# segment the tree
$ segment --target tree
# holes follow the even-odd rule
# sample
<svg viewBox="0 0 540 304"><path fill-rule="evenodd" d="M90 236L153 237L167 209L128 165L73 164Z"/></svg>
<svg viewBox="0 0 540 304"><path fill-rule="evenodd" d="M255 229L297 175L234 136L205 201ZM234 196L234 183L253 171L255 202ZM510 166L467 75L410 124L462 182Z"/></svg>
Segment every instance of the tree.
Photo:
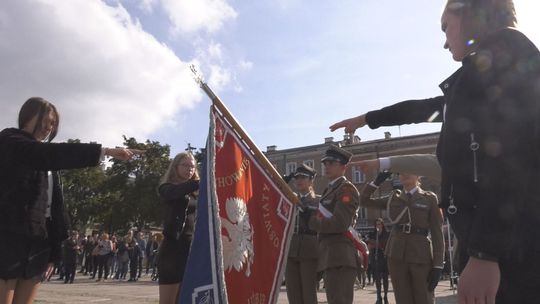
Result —
<svg viewBox="0 0 540 304"><path fill-rule="evenodd" d="M161 177L165 172L170 162L170 145L162 145L158 142L148 140L144 143L139 143L134 137L128 138L124 136L124 144L127 148L131 148L145 150L144 154L128 162L118 161L114 160L112 166L108 169L107 173L110 177L109 192L116 192L120 194L118 201L114 202L110 205L110 212L106 213L103 219L104 225L111 231L128 229L128 226L134 225L141 229L149 225L160 225L162 218L161 208L159 206L159 198L157 192L157 187Z"/></svg>
<svg viewBox="0 0 540 304"><path fill-rule="evenodd" d="M103 190L103 185L107 183L108 178L102 166L79 169L61 171L63 186L64 198L67 209L71 216L71 225L73 229L84 230L89 226L93 224L95 219L98 218L103 205L104 198L110 195ZM76 143L81 142L77 139L73 140L68 140L68 142Z"/></svg>

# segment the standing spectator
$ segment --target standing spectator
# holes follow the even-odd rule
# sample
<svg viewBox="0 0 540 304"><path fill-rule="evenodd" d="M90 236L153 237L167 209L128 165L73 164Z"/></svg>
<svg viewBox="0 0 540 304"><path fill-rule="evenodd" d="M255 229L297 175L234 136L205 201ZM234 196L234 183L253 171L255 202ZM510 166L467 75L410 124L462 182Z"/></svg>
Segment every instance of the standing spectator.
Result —
<svg viewBox="0 0 540 304"><path fill-rule="evenodd" d="M387 261L384 252L389 235L386 229L382 218L377 218L375 221L375 226L373 231L368 234L368 241L370 245L370 264L372 265L373 281L375 282L377 293L377 304L383 303L388 304L388 298L387 298L389 283ZM384 289L384 297L381 295Z"/></svg>
<svg viewBox="0 0 540 304"><path fill-rule="evenodd" d="M365 263L364 257L360 251L357 251L357 278L361 289L364 289L366 285L366 281L367 269L366 264L370 263ZM368 245L364 241L360 234L359 233L360 240L359 242L361 246L363 246L365 251L369 253ZM369 262L369 254L367 258Z"/></svg>
<svg viewBox="0 0 540 304"><path fill-rule="evenodd" d="M72 231L70 238L64 241L63 246L63 260L64 274L65 278L64 279L64 283L73 283L75 275L76 269L76 265L77 261L80 251L80 247L78 244L78 236L79 236L77 231Z"/></svg>
<svg viewBox="0 0 540 304"><path fill-rule="evenodd" d="M128 248L130 241L131 243L131 238L127 235L120 239L117 244L117 260L118 267L114 278L118 280L125 280L128 269L128 265L130 260L129 255Z"/></svg>
<svg viewBox="0 0 540 304"><path fill-rule="evenodd" d="M117 238L115 234L111 237L111 252L109 256L107 264L112 278L114 273L115 275L117 264Z"/></svg>
<svg viewBox="0 0 540 304"><path fill-rule="evenodd" d="M146 255L146 249L147 241L144 236L143 232L140 231L136 234L137 236L136 240L139 247L139 252L140 254L138 260L138 273L137 277L140 278L142 273L143 267L143 260L145 259Z"/></svg>
<svg viewBox="0 0 540 304"><path fill-rule="evenodd" d="M99 165L101 157L110 156L120 159L127 160L140 151L118 148L113 149L105 148L98 144L66 143L51 143L57 134L60 117L54 105L40 97L34 97L27 100L19 111L18 128L8 128L0 131L0 211L0 232L2 243L11 246L0 246L0 301L11 303L30 303L35 298L42 276L49 277L54 262L61 260L61 243L68 238L67 217L64 206L59 170L89 167Z"/></svg>
<svg viewBox="0 0 540 304"><path fill-rule="evenodd" d="M133 282L137 281L137 270L140 254L140 248L135 238L131 237L128 237L128 255L129 259L130 277L128 281Z"/></svg>
<svg viewBox="0 0 540 304"><path fill-rule="evenodd" d="M368 263L368 267L366 271L367 283L368 286L373 284L374 280L374 278L372 281L373 276L374 266L372 259L373 253L373 243L372 245L369 241L369 237L366 235L363 239L364 242L368 245L369 253Z"/></svg>
<svg viewBox="0 0 540 304"><path fill-rule="evenodd" d="M99 241L97 247L97 255L96 255L98 271L98 277L97 281L101 281L103 273L104 271L104 275L103 279L107 281L109 273L109 268L107 267L107 263L109 258L112 251L112 243L109 239L109 235L106 233L102 233Z"/></svg>
<svg viewBox="0 0 540 304"><path fill-rule="evenodd" d="M146 255L147 259L146 268L146 274L148 274L151 267L153 275L155 272L155 258L159 244L158 245L157 236L155 235L151 235L151 238L147 244L146 249Z"/></svg>
<svg viewBox="0 0 540 304"><path fill-rule="evenodd" d="M98 266L97 259L98 252L99 250L98 245L99 239L99 235L98 233L94 233L92 237L92 242L91 246L92 250L90 254L90 267L89 271L91 274L91 278L89 279L95 279L95 277L97 273Z"/></svg>
<svg viewBox="0 0 540 304"><path fill-rule="evenodd" d="M196 210L196 203L189 203L195 201L196 193L199 187L199 180L196 168L196 163L192 154L184 152L177 154L169 166L159 185L158 190L159 195L164 207L164 212L165 216L163 233L164 239L159 249L158 263L160 304L172 303L176 303L178 297L191 244L195 224L194 217Z"/></svg>
<svg viewBox="0 0 540 304"><path fill-rule="evenodd" d="M86 244L88 239L86 238L88 237L83 234L79 234L79 241L78 243L80 248L79 250L80 252L78 260L78 265L80 265L80 270L77 272L83 274L84 272L86 260L85 255L85 250Z"/></svg>

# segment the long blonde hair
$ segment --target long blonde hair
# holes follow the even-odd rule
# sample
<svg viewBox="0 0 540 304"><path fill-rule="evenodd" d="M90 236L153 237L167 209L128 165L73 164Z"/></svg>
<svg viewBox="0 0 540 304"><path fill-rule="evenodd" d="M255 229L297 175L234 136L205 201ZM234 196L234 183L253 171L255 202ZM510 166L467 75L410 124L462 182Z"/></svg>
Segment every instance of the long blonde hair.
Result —
<svg viewBox="0 0 540 304"><path fill-rule="evenodd" d="M188 152L181 152L176 155L174 159L170 163L166 172L163 176L160 181L160 185L166 183L177 183L184 182L178 175L176 169L178 165L182 160L186 158L190 158L195 161L193 154ZM195 180L199 180L198 168L195 168L195 171L193 175L190 179Z"/></svg>

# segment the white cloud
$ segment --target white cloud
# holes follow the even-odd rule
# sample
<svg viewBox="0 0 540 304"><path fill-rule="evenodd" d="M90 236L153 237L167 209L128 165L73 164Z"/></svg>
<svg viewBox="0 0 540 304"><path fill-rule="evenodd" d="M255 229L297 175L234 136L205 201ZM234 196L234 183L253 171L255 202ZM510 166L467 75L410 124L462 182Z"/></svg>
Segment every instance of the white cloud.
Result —
<svg viewBox="0 0 540 304"><path fill-rule="evenodd" d="M229 70L225 69L218 65L210 65L210 77L208 80L208 84L212 87L214 87L219 90L229 83L231 80L231 73Z"/></svg>
<svg viewBox="0 0 540 304"><path fill-rule="evenodd" d="M211 43L208 47L208 54L213 58L220 60L222 59L222 53L221 44L217 43Z"/></svg>
<svg viewBox="0 0 540 304"><path fill-rule="evenodd" d="M187 63L181 61L170 49L142 30L138 22L132 20L123 6L110 7L101 1L77 0L62 1L52 0L3 0L0 5L0 96L0 123L2 127L16 125L16 116L19 108L28 97L41 96L56 104L61 115L59 139L80 138L84 141L97 141L109 145L116 145L122 142L121 135L133 136L143 140L147 135L168 123L173 124L175 115L183 108L192 107L203 95L192 79Z"/></svg>
<svg viewBox="0 0 540 304"><path fill-rule="evenodd" d="M232 18L233 19L237 17L237 12L228 4L226 0L184 0L180 1L176 0L161 0L162 5L169 17L173 25L173 33L189 33L196 32L203 30L209 33L215 32L222 28L225 21Z"/></svg>
<svg viewBox="0 0 540 304"><path fill-rule="evenodd" d="M157 0L140 0L139 7L142 10L147 13L152 13L153 9L153 7L157 2Z"/></svg>
<svg viewBox="0 0 540 304"><path fill-rule="evenodd" d="M244 60L241 60L239 64L240 69L244 71L248 71L252 69L253 67L253 62Z"/></svg>

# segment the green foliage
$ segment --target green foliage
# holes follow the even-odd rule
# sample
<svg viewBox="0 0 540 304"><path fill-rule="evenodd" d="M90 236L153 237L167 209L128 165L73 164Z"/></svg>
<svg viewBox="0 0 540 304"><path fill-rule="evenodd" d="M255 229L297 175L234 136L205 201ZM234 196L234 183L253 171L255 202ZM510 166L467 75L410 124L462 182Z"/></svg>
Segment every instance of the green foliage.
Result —
<svg viewBox="0 0 540 304"><path fill-rule="evenodd" d="M133 226L143 228L149 225L161 225L162 216L156 189L162 176L170 162L170 146L162 145L156 141L137 142L135 138L124 137L124 147L146 150L145 154L127 162L115 160L111 161L108 168L102 167L97 167L65 171L63 174L64 194L67 207L71 214L73 227L77 229L85 229L89 226L99 224L102 230L112 232L124 232ZM73 143L79 140L72 140Z"/></svg>
<svg viewBox="0 0 540 304"><path fill-rule="evenodd" d="M124 136L124 147L145 150L144 154L129 161L123 161L113 160L102 166L72 170L62 171L65 202L68 210L71 215L72 227L78 230L85 230L89 228L97 228L103 231L123 233L135 226L141 229L151 226L161 226L163 216L157 192L158 185L170 162L170 145L162 145L156 141L137 142L133 137L128 138ZM197 150L189 145L187 149L192 150L198 163L202 162L205 153L204 149ZM70 140L67 142L79 142L79 140Z"/></svg>

